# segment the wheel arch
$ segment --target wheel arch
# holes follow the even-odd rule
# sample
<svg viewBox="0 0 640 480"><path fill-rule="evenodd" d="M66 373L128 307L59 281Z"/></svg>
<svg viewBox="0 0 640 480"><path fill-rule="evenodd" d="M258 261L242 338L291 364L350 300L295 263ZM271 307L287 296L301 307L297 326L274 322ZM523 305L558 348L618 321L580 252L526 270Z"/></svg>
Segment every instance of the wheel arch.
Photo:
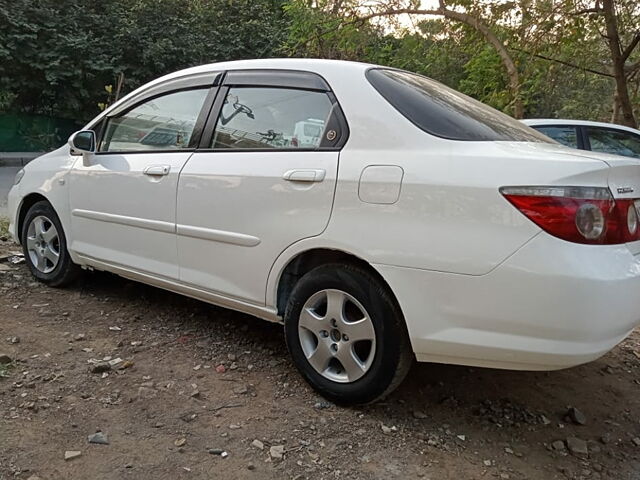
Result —
<svg viewBox="0 0 640 480"><path fill-rule="evenodd" d="M358 266L368 271L377 278L389 293L400 313L402 314L402 309L399 302L390 285L375 267L367 261L352 253L343 250L320 247L315 247L304 250L293 255L279 272L274 291L276 311L279 316L283 316L290 295L297 282L302 276L316 267L330 263L343 263Z"/></svg>
<svg viewBox="0 0 640 480"><path fill-rule="evenodd" d="M42 194L37 192L33 192L25 196L24 196L19 206L16 218L16 229L17 237L21 242L22 234L23 224L27 213L32 206L37 203L41 201L45 201L51 205L51 207L55 209L49 200Z"/></svg>

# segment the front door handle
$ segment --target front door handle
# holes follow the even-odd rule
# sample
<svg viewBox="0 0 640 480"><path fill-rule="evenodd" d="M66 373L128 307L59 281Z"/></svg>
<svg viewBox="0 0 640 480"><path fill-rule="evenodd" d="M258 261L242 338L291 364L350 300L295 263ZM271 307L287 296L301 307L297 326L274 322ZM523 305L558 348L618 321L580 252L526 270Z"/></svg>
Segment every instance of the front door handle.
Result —
<svg viewBox="0 0 640 480"><path fill-rule="evenodd" d="M170 170L170 166L168 165L152 165L154 166L150 166L146 167L143 173L146 175L153 176L165 176L169 174Z"/></svg>
<svg viewBox="0 0 640 480"><path fill-rule="evenodd" d="M294 170L289 170L283 174L283 179L288 181L297 182L321 182L325 179L326 171L323 169L292 169Z"/></svg>

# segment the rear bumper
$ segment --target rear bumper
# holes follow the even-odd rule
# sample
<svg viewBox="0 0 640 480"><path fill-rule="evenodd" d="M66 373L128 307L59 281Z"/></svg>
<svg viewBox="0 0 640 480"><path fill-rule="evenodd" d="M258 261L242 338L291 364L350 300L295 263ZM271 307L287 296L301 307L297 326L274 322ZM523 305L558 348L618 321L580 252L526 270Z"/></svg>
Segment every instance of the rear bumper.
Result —
<svg viewBox="0 0 640 480"><path fill-rule="evenodd" d="M640 255L634 255L627 245L595 246L572 244L541 232L494 270L483 276L461 275L382 265L375 266L390 285L398 300L405 316L412 345L418 360L526 370L551 370L569 367L593 360L603 355L625 338L640 321Z"/></svg>

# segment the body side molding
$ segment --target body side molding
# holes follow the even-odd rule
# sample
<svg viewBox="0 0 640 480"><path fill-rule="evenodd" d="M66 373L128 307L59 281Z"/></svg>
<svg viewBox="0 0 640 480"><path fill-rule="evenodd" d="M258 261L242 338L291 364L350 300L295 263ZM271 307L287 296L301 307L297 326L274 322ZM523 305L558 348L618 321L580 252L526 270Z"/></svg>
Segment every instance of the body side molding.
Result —
<svg viewBox="0 0 640 480"><path fill-rule="evenodd" d="M252 247L257 246L261 242L260 238L245 234L227 231L178 224L177 227L177 234L183 236L237 245L241 246Z"/></svg>
<svg viewBox="0 0 640 480"><path fill-rule="evenodd" d="M110 223L113 223L167 233L175 233L175 225L172 223L163 221L153 220L108 213L79 209L72 209L72 216L83 218Z"/></svg>

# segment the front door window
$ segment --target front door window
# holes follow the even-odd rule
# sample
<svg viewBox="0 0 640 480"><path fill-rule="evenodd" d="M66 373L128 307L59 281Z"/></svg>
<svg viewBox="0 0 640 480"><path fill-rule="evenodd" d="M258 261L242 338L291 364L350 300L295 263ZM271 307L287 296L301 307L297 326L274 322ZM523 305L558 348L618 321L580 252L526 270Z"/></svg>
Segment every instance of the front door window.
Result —
<svg viewBox="0 0 640 480"><path fill-rule="evenodd" d="M202 108L208 89L201 89L180 91L147 100L121 115L108 119L104 136L99 148L99 152L129 152L178 150L188 148L198 116Z"/></svg>

